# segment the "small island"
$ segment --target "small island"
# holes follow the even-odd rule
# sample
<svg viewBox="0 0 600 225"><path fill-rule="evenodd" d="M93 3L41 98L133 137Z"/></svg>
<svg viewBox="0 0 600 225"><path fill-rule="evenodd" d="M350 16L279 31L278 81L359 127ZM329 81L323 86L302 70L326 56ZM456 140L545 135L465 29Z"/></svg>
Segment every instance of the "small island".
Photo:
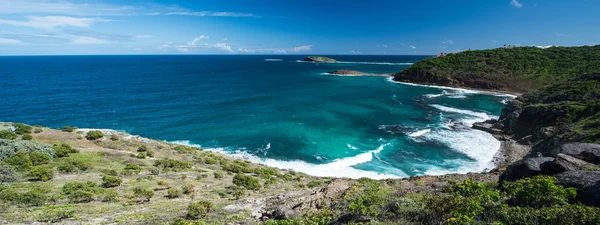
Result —
<svg viewBox="0 0 600 225"><path fill-rule="evenodd" d="M355 76L359 76L366 75L366 73L360 71L352 70L345 70L341 69L343 70L338 70L327 72L327 74L338 75Z"/></svg>
<svg viewBox="0 0 600 225"><path fill-rule="evenodd" d="M336 62L336 60L331 58L320 56L308 56L303 59L303 61L308 62L324 62L331 63Z"/></svg>

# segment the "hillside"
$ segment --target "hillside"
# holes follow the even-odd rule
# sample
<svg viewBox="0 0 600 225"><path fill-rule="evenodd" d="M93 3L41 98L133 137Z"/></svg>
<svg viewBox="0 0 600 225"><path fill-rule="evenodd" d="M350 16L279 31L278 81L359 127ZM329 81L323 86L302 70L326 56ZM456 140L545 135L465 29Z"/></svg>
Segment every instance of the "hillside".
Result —
<svg viewBox="0 0 600 225"><path fill-rule="evenodd" d="M600 73L600 45L595 46L571 47L552 47L545 49L534 47L516 47L469 51L421 60L408 68L394 75L394 80L398 81L441 85L448 86L498 90L517 92L521 93L546 84L584 74Z"/></svg>

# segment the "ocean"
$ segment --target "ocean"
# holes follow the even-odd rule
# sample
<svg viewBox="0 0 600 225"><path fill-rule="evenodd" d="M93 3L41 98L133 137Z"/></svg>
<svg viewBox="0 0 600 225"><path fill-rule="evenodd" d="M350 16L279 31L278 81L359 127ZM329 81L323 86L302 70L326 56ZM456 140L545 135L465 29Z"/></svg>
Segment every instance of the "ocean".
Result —
<svg viewBox="0 0 600 225"><path fill-rule="evenodd" d="M497 117L509 96L500 94L395 83L389 77L373 76L339 76L323 74L329 71L344 69L373 73L395 73L428 56L333 56L339 63L310 63L301 61L304 55L152 55L148 56L26 56L0 57L0 120L47 126L57 128L67 125L83 128L103 128L119 130L146 137L176 143L199 146L205 149L243 157L250 161L318 176L387 178L485 171L492 168L491 161L501 144L489 134L468 128L475 122Z"/></svg>

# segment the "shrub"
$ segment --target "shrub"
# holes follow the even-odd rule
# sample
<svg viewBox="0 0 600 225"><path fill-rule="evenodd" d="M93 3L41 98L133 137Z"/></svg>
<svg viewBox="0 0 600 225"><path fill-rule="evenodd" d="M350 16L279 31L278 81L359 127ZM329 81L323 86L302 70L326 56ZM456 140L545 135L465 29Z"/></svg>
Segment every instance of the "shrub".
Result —
<svg viewBox="0 0 600 225"><path fill-rule="evenodd" d="M100 171L106 175L114 176L118 176L118 172L116 170L110 169L103 169Z"/></svg>
<svg viewBox="0 0 600 225"><path fill-rule="evenodd" d="M172 159L160 159L155 161L154 166L159 167L165 168L166 169L170 169L174 171L179 171L191 168L191 163L185 161Z"/></svg>
<svg viewBox="0 0 600 225"><path fill-rule="evenodd" d="M224 177L224 174L223 173L219 171L215 171L213 175L215 179L220 179Z"/></svg>
<svg viewBox="0 0 600 225"><path fill-rule="evenodd" d="M112 141L118 141L119 140L119 136L115 134L112 134L110 138Z"/></svg>
<svg viewBox="0 0 600 225"><path fill-rule="evenodd" d="M33 164L28 153L23 151L20 151L5 159L3 162L14 167L21 171L24 171L29 169Z"/></svg>
<svg viewBox="0 0 600 225"><path fill-rule="evenodd" d="M574 199L576 192L574 188L565 188L562 186L556 184L556 178L549 176L537 176L530 178L525 178L512 183L509 182L504 185L505 191L507 195L512 196L511 201L512 205L537 208L554 206L555 205L563 205L567 204Z"/></svg>
<svg viewBox="0 0 600 225"><path fill-rule="evenodd" d="M88 131L87 136L86 134L86 139L89 140L96 140L101 138L105 136L104 135L101 131L97 130L91 130L93 131Z"/></svg>
<svg viewBox="0 0 600 225"><path fill-rule="evenodd" d="M204 161L205 164L209 165L216 164L217 162L215 159L211 158L205 158Z"/></svg>
<svg viewBox="0 0 600 225"><path fill-rule="evenodd" d="M320 186L323 184L321 181L311 181L306 185L310 188L312 188Z"/></svg>
<svg viewBox="0 0 600 225"><path fill-rule="evenodd" d="M194 185L190 183L186 184L185 183L182 187L183 194L192 194L194 191Z"/></svg>
<svg viewBox="0 0 600 225"><path fill-rule="evenodd" d="M15 182L16 181L19 179L18 173L14 170L11 168L7 166L0 165L0 184L3 183Z"/></svg>
<svg viewBox="0 0 600 225"><path fill-rule="evenodd" d="M57 163L57 170L62 173L73 173L77 171L77 167L76 167L72 164L68 162L61 162Z"/></svg>
<svg viewBox="0 0 600 225"><path fill-rule="evenodd" d="M174 187L169 187L167 191L167 193L168 193L166 197L171 199L176 198L178 198L182 193L182 191L181 190Z"/></svg>
<svg viewBox="0 0 600 225"><path fill-rule="evenodd" d="M33 165L35 166L47 164L50 162L50 158L48 155L38 152L31 152L30 154L29 152L29 157Z"/></svg>
<svg viewBox="0 0 600 225"><path fill-rule="evenodd" d="M71 164L77 168L82 171L85 171L91 168L92 167L90 163L85 161L86 160L78 159L69 159L65 161Z"/></svg>
<svg viewBox="0 0 600 225"><path fill-rule="evenodd" d="M65 206L47 206L43 208L41 208L39 214L36 215L35 219L39 222L57 223L65 219L74 217L74 210L72 210L71 206L67 205Z"/></svg>
<svg viewBox="0 0 600 225"><path fill-rule="evenodd" d="M21 138L23 140L32 140L33 138L31 134L23 134Z"/></svg>
<svg viewBox="0 0 600 225"><path fill-rule="evenodd" d="M137 200L137 202L149 202L152 197L153 197L154 193L152 189L139 187L135 187L133 190L134 196Z"/></svg>
<svg viewBox="0 0 600 225"><path fill-rule="evenodd" d="M212 211L213 205L211 202L207 201L197 201L199 202L192 203L188 205L187 212L187 217L191 219L199 219L204 218Z"/></svg>
<svg viewBox="0 0 600 225"><path fill-rule="evenodd" d="M260 177L265 178L263 179L268 179L275 176L279 175L279 172L274 168L256 168L254 172L256 174Z"/></svg>
<svg viewBox="0 0 600 225"><path fill-rule="evenodd" d="M140 152L144 152L148 151L148 147L146 145L142 145L138 147L137 151Z"/></svg>
<svg viewBox="0 0 600 225"><path fill-rule="evenodd" d="M94 200L93 198L94 194L98 192L96 183L91 181L83 182L72 181L74 182L69 182L65 184L62 188L62 193L68 197L71 202L81 203L82 202L89 202Z"/></svg>
<svg viewBox="0 0 600 225"><path fill-rule="evenodd" d="M141 152L137 154L136 157L136 158L141 159L142 159L146 158L147 154L146 156L146 152Z"/></svg>
<svg viewBox="0 0 600 225"><path fill-rule="evenodd" d="M383 187L379 181L367 180L361 180L361 182L354 191L344 193L344 199L349 203L348 208L352 213L356 215L377 217L380 214L381 210L386 203L389 191Z"/></svg>
<svg viewBox="0 0 600 225"><path fill-rule="evenodd" d="M159 175L160 173L160 169L156 168L152 168L151 170L151 174L155 175Z"/></svg>
<svg viewBox="0 0 600 225"><path fill-rule="evenodd" d="M68 196L71 202L78 203L82 203L94 201L94 193L90 191L81 190L77 190Z"/></svg>
<svg viewBox="0 0 600 225"><path fill-rule="evenodd" d="M129 163L125 166L123 173L123 174L128 175L134 174L138 174L140 173L142 169L140 165Z"/></svg>
<svg viewBox="0 0 600 225"><path fill-rule="evenodd" d="M41 133L43 131L41 127L35 127L34 129L34 133Z"/></svg>
<svg viewBox="0 0 600 225"><path fill-rule="evenodd" d="M11 132L7 130L0 130L0 139L15 140L18 136L14 133Z"/></svg>
<svg viewBox="0 0 600 225"><path fill-rule="evenodd" d="M205 225L205 223L201 221L197 220L192 220L178 219L173 222L169 224L172 225Z"/></svg>
<svg viewBox="0 0 600 225"><path fill-rule="evenodd" d="M154 151L148 150L146 153L148 157L154 157L155 156Z"/></svg>
<svg viewBox="0 0 600 225"><path fill-rule="evenodd" d="M53 148L56 153L56 157L62 158L63 157L67 157L72 153L79 153L79 150L72 148L69 144L65 143L60 143L62 144L55 144L54 143Z"/></svg>
<svg viewBox="0 0 600 225"><path fill-rule="evenodd" d="M15 133L19 135L28 134L30 134L32 129L32 127L24 124L17 123L13 123L12 126L16 128Z"/></svg>
<svg viewBox="0 0 600 225"><path fill-rule="evenodd" d="M49 196L46 195L47 191L37 188L36 188L26 192L15 195L14 201L18 204L30 206L40 206L44 204L47 200Z"/></svg>
<svg viewBox="0 0 600 225"><path fill-rule="evenodd" d="M74 127L68 126L63 126L62 129L63 132L72 132L76 129Z"/></svg>
<svg viewBox="0 0 600 225"><path fill-rule="evenodd" d="M237 200L245 196L245 191L243 189L239 189L235 191L232 194L233 197Z"/></svg>
<svg viewBox="0 0 600 225"><path fill-rule="evenodd" d="M116 191L112 190L104 190L102 193L102 201L105 202L113 202L117 201L118 197L118 193Z"/></svg>
<svg viewBox="0 0 600 225"><path fill-rule="evenodd" d="M233 183L238 186L243 187L249 190L256 190L260 189L261 186L258 180L258 179L255 178L247 175L240 174L236 174L233 178Z"/></svg>
<svg viewBox="0 0 600 225"><path fill-rule="evenodd" d="M120 186L122 182L122 179L118 177L109 175L104 175L102 179L103 183L102 184L103 187L108 188Z"/></svg>
<svg viewBox="0 0 600 225"><path fill-rule="evenodd" d="M51 146L47 145L34 141L29 141L21 140L17 141L9 140L0 140L0 161L13 155L18 152L22 151L28 153L34 152L38 152L46 154L51 158L55 157L55 151Z"/></svg>
<svg viewBox="0 0 600 225"><path fill-rule="evenodd" d="M37 180L45 182L50 180L53 178L54 174L54 172L53 167L49 166L36 166L31 169L30 174L32 180Z"/></svg>
<svg viewBox="0 0 600 225"><path fill-rule="evenodd" d="M183 154L186 153L191 153L198 150L202 150L200 148L178 145L180 146L177 146L173 149L179 153Z"/></svg>

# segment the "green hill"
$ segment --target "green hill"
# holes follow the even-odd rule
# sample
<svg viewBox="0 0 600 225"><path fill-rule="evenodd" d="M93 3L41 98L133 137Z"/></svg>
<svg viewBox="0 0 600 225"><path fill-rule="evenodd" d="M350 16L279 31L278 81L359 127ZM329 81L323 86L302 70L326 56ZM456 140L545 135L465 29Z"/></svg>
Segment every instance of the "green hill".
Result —
<svg viewBox="0 0 600 225"><path fill-rule="evenodd" d="M531 47L497 48L498 49L469 51L421 60L408 68L394 75L396 81L434 84L448 86L523 92L542 85L584 74L600 73L600 45L595 46L571 47L553 47L545 49Z"/></svg>

